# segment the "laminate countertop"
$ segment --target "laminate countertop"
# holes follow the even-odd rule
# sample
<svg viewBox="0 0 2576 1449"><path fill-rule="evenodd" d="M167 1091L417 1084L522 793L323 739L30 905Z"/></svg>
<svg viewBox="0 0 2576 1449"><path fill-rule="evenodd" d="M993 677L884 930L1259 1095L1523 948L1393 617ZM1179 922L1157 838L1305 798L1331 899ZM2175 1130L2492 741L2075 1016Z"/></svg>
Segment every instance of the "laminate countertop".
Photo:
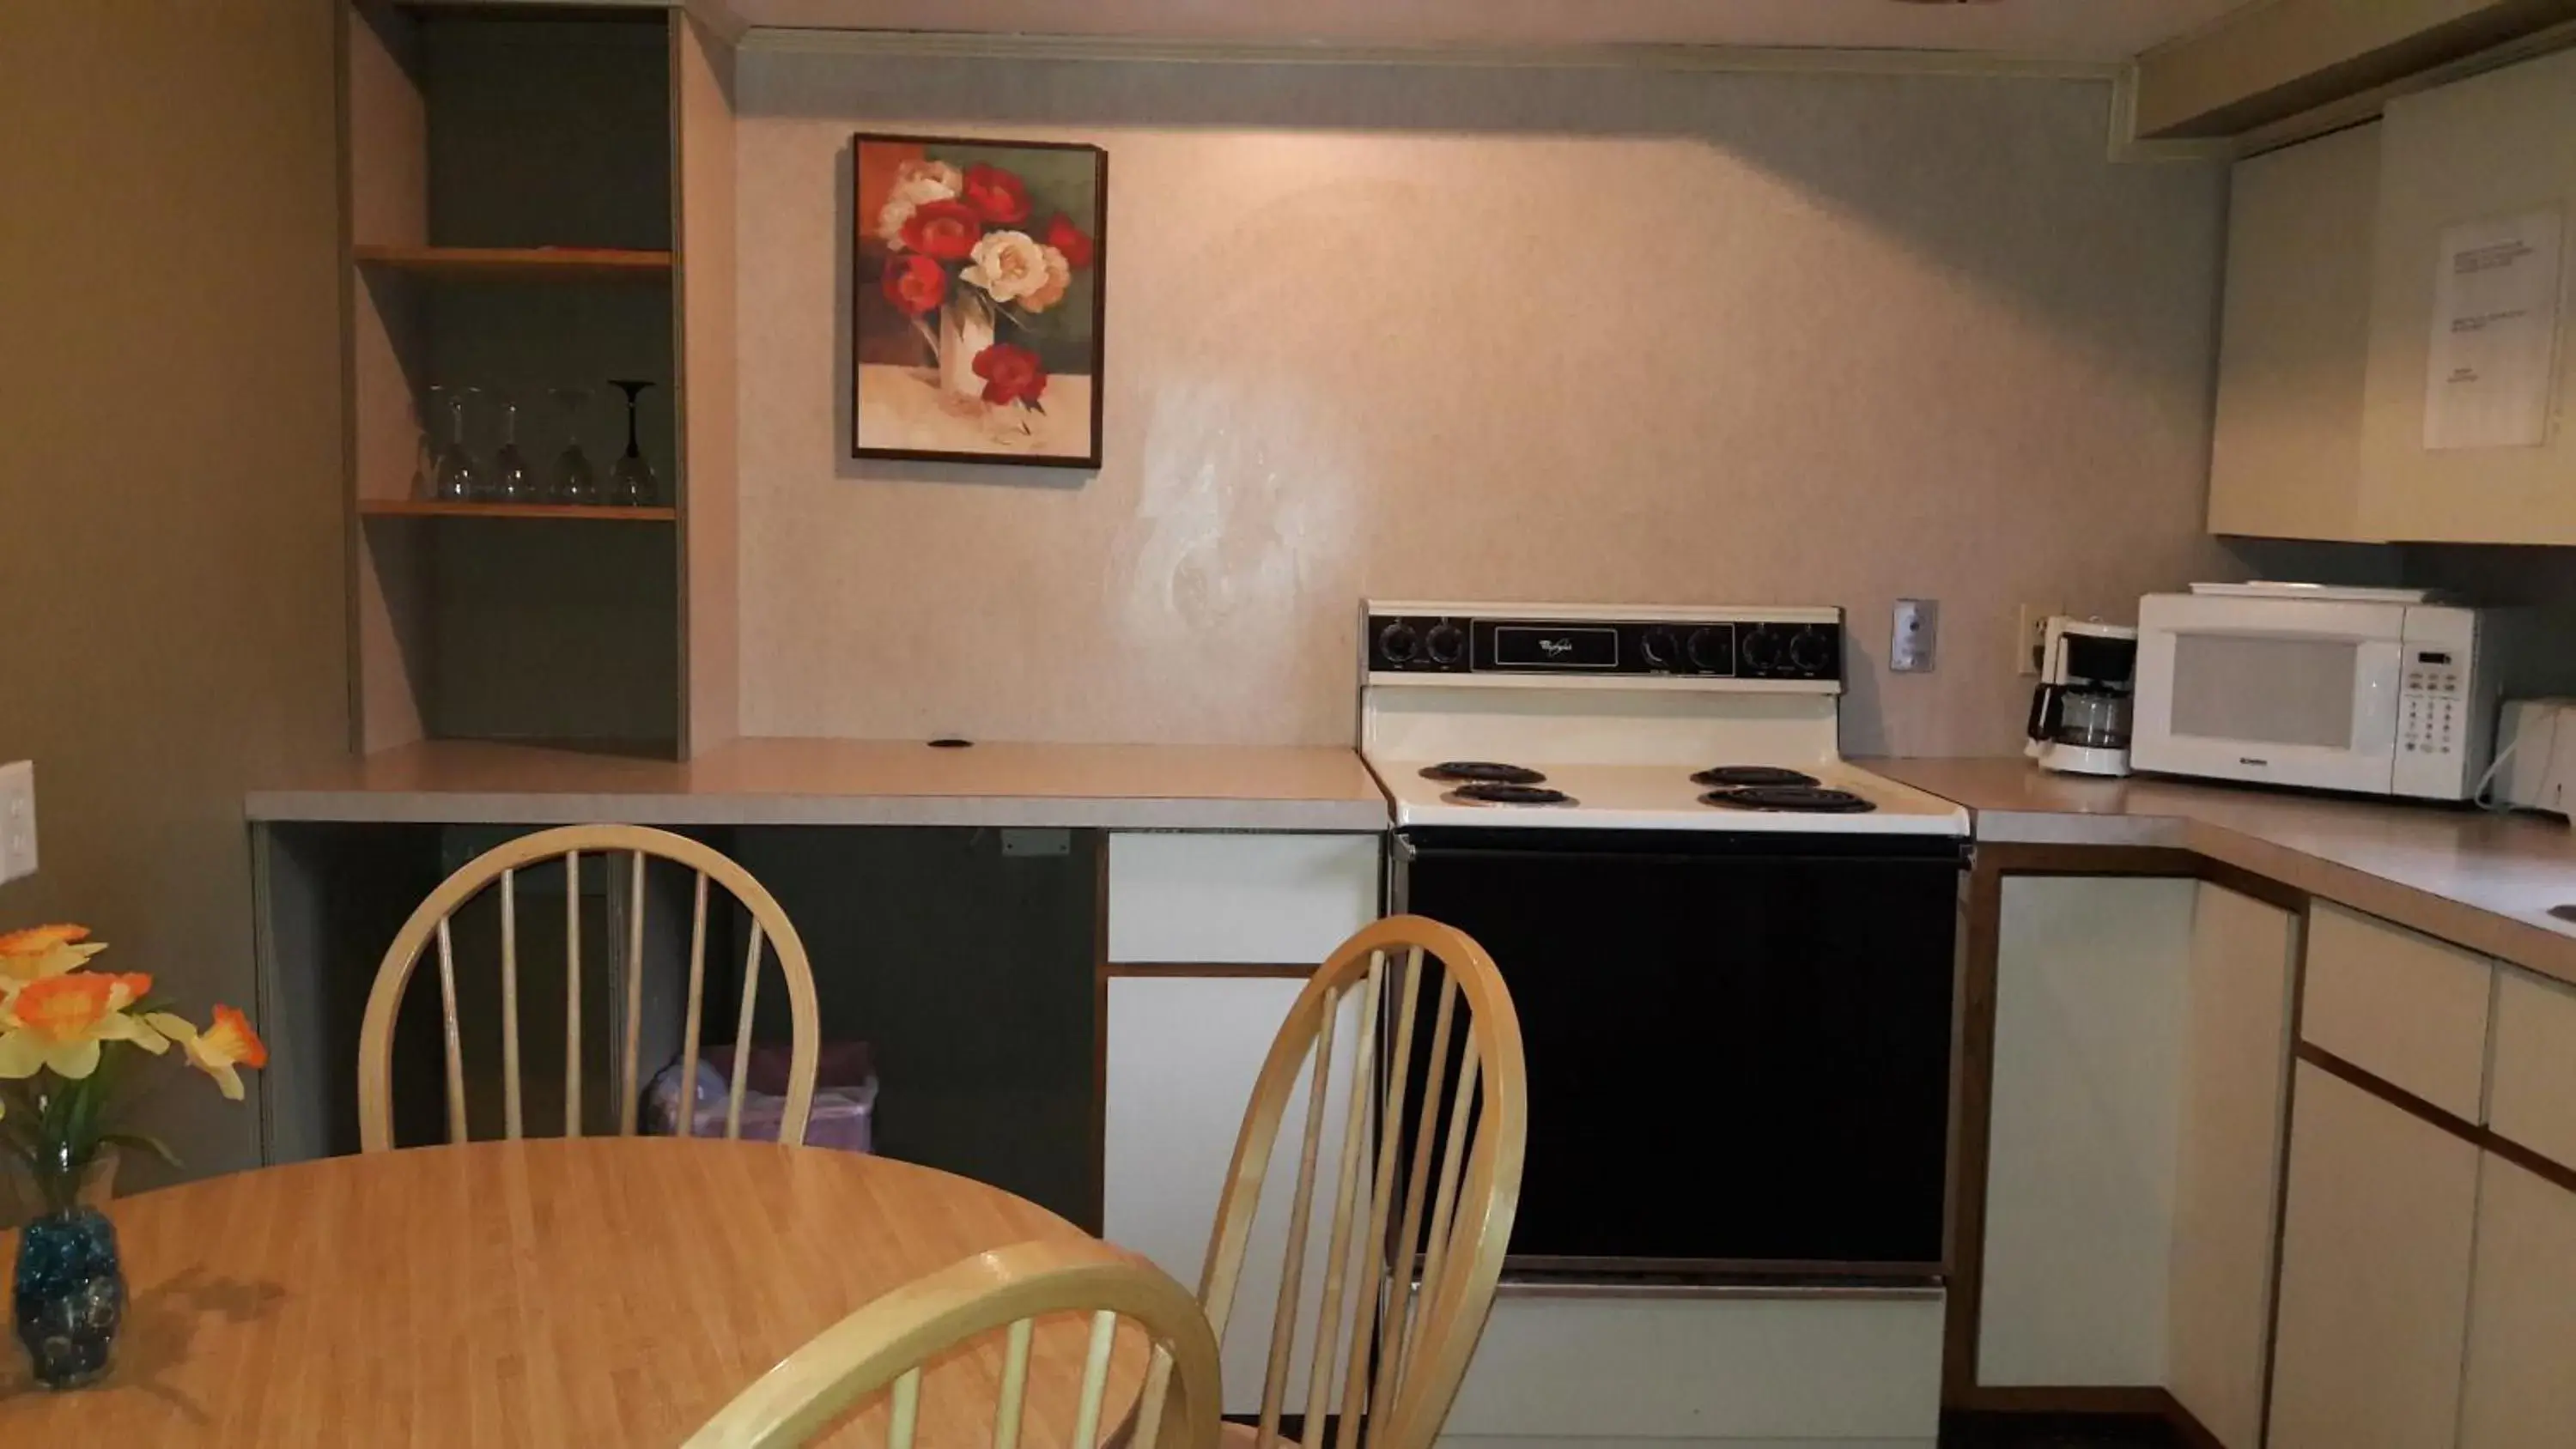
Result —
<svg viewBox="0 0 2576 1449"><path fill-rule="evenodd" d="M1389 826L1387 801L1350 748L981 743L953 750L907 741L759 738L734 741L689 762L510 744L438 740L329 761L246 796L244 813L253 821L540 824L985 826L1059 828L1376 832Z"/></svg>
<svg viewBox="0 0 2576 1449"><path fill-rule="evenodd" d="M2576 831L2554 817L2497 814L2460 807L2385 803L2153 779L2101 780L2047 773L2019 758L1883 759L1860 762L1873 770L1969 808L1978 841L2071 846L2178 847L2566 981L2576 982L2576 922L2551 916L2551 907L2576 904Z"/></svg>

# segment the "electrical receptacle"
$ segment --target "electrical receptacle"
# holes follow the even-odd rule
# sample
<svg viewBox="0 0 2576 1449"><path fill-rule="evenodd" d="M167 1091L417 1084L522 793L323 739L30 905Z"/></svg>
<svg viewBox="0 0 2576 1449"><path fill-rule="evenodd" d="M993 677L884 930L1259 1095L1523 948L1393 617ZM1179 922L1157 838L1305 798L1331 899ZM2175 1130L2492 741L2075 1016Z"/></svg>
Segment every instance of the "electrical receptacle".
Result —
<svg viewBox="0 0 2576 1449"><path fill-rule="evenodd" d="M2024 603L2017 606L2015 618L2014 646L2017 672L2026 677L2039 675L2046 639L2047 620L2051 617L2064 612L2063 604L2042 604Z"/></svg>
<svg viewBox="0 0 2576 1449"><path fill-rule="evenodd" d="M33 767L31 762L21 761L0 766L0 883L35 874L38 864L37 829Z"/></svg>

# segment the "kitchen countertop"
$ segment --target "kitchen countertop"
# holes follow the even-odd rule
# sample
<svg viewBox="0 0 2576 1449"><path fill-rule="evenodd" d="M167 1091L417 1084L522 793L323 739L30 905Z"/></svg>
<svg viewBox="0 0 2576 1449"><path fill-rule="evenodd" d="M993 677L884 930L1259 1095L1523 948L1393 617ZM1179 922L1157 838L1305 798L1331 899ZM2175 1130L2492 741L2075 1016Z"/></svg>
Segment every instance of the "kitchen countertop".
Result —
<svg viewBox="0 0 2576 1449"><path fill-rule="evenodd" d="M1857 763L1970 808L1979 841L2076 846L2152 846L2184 849L2570 982L2576 982L2576 923L2551 917L2550 907L2576 902L2576 831L2552 817L2292 794L2255 788L2148 779L2104 780L2045 773L2020 758L1882 759Z"/></svg>
<svg viewBox="0 0 2576 1449"><path fill-rule="evenodd" d="M661 825L869 825L1372 832L1388 827L1388 807L1372 778L1350 748L981 743L965 749L939 749L914 741L758 738L737 740L688 762L514 744L438 740L334 759L246 796L245 813L253 821L542 824L622 822Z"/></svg>

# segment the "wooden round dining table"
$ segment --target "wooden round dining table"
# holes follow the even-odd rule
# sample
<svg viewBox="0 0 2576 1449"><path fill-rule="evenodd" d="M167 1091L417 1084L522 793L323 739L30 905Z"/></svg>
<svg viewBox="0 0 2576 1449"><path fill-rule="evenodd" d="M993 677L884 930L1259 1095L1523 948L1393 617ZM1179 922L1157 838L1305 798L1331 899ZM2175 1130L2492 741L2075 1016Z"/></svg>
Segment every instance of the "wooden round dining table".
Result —
<svg viewBox="0 0 2576 1449"><path fill-rule="evenodd" d="M129 1288L127 1313L108 1376L86 1388L55 1394L34 1385L15 1339L0 1348L0 1444L676 1445L778 1360L857 1307L908 1281L994 1247L1086 1236L1056 1214L987 1184L883 1158L770 1144L645 1138L587 1138L417 1148L257 1170L136 1195L111 1203ZM920 1443L989 1446L1002 1354L998 1338L943 1356L924 1378ZM1069 1438L1089 1325L1078 1314L1039 1321L1022 1443L1041 1449ZM1103 1423L1115 1423L1136 1399L1147 1354L1140 1334L1122 1324ZM880 1402L842 1422L829 1444L883 1443L887 1408ZM0 1236L12 1262L16 1234Z"/></svg>

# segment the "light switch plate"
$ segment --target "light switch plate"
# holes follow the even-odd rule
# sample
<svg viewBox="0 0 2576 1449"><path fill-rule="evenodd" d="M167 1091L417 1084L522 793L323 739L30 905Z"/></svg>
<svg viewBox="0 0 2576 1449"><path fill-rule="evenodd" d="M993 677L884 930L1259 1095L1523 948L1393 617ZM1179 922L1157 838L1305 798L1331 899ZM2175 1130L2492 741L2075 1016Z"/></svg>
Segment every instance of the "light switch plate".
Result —
<svg viewBox="0 0 2576 1449"><path fill-rule="evenodd" d="M35 874L38 867L36 802L32 761L20 761L0 766L0 883Z"/></svg>
<svg viewBox="0 0 2576 1449"><path fill-rule="evenodd" d="M1896 672L1928 672L1934 669L1937 656L1938 607L1937 600L1908 598L1896 600L1893 617L1889 668Z"/></svg>

